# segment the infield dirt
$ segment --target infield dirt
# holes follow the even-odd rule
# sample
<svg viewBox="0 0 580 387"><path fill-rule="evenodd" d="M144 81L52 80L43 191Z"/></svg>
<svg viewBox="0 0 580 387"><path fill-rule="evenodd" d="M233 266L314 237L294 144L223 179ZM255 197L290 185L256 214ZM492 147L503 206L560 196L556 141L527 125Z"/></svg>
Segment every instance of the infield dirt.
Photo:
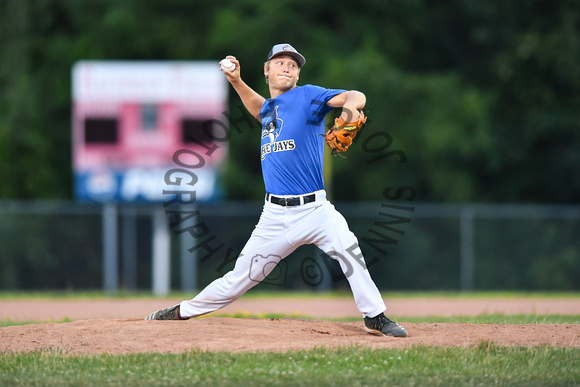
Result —
<svg viewBox="0 0 580 387"><path fill-rule="evenodd" d="M241 299L218 313L238 313L255 315L273 313L293 314L297 318L268 319L219 317L215 315L183 321L143 321L143 317L153 311L176 303L181 300L86 300L36 301L28 300L0 301L0 319L18 321L48 321L73 320L66 323L44 323L0 328L0 351L26 352L47 349L57 350L69 355L88 354L120 354L154 352L167 352L176 353L196 349L207 351L282 351L306 349L323 346L328 348L358 345L373 348L398 348L415 345L458 346L476 345L483 341L504 345L535 345L580 346L580 324L537 324L523 325L501 324L419 323L407 323L397 316L474 316L491 313L514 314L551 314L580 315L580 299L568 299L412 299L385 300L389 309L386 314L401 323L410 333L405 339L370 335L364 331L362 321L348 322L306 319L300 316L337 319L358 316L354 301L347 299Z"/></svg>

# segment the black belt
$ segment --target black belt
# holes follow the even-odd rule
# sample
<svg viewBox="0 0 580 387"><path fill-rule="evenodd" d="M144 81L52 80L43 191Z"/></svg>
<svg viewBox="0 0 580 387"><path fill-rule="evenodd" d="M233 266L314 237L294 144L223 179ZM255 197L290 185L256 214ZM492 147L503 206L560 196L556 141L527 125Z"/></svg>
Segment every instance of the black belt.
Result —
<svg viewBox="0 0 580 387"><path fill-rule="evenodd" d="M266 193L266 201L282 206L296 206L316 201L316 195L314 194L292 197L279 197Z"/></svg>

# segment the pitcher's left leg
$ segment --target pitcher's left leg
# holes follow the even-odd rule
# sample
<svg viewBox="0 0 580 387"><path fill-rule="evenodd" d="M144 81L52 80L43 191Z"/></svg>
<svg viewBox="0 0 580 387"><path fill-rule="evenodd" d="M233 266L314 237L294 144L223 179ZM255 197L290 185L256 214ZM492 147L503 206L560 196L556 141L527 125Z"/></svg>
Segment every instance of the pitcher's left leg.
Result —
<svg viewBox="0 0 580 387"><path fill-rule="evenodd" d="M326 201L317 202L308 215L299 217L299 224L294 225L293 230L303 230L304 235L295 237L308 239L308 243L313 243L329 256L338 261L344 274L350 285L357 307L364 317L374 317L386 310L382 297L367 269L366 264L355 235L351 232L345 219L334 207L331 203Z"/></svg>
<svg viewBox="0 0 580 387"><path fill-rule="evenodd" d="M364 317L373 317L385 311L386 307L381 295L368 270L357 240L353 233L349 231L350 235L343 234L340 239L330 243L325 246L319 246L328 256L338 261L342 271L349 283L358 309Z"/></svg>

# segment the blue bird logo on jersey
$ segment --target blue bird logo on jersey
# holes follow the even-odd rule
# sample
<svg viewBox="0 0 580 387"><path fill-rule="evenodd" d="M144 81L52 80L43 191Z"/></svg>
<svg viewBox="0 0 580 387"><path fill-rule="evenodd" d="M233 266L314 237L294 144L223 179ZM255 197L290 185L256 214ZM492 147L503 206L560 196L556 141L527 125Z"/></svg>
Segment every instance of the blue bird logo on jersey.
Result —
<svg viewBox="0 0 580 387"><path fill-rule="evenodd" d="M282 129L283 124L283 120L279 119L277 114L278 106L276 106L273 111L271 115L263 122L263 127L262 138L268 137L270 141L270 145L274 143L280 134Z"/></svg>
<svg viewBox="0 0 580 387"><path fill-rule="evenodd" d="M261 159L264 160L267 154L274 152L281 152L295 149L295 143L293 139L278 141L277 140L281 132L283 124L283 120L278 117L278 106L276 106L270 116L263 120L263 129L261 139L268 138L270 141L261 146Z"/></svg>

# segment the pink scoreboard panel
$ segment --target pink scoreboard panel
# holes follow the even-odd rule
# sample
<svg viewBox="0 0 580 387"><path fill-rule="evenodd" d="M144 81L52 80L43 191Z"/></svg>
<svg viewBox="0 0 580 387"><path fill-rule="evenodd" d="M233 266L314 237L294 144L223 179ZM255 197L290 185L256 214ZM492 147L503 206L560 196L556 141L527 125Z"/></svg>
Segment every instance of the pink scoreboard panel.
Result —
<svg viewBox="0 0 580 387"><path fill-rule="evenodd" d="M176 167L187 171L181 176L191 182L192 172L198 178L194 188L197 200L208 201L220 198L220 172L228 152L227 133L228 123L224 114L227 109L228 86L217 61L172 62L80 61L73 66L72 77L73 111L72 115L73 163L76 199L83 201L155 202L168 200L163 190L175 190L176 186L168 186L164 176Z"/></svg>

